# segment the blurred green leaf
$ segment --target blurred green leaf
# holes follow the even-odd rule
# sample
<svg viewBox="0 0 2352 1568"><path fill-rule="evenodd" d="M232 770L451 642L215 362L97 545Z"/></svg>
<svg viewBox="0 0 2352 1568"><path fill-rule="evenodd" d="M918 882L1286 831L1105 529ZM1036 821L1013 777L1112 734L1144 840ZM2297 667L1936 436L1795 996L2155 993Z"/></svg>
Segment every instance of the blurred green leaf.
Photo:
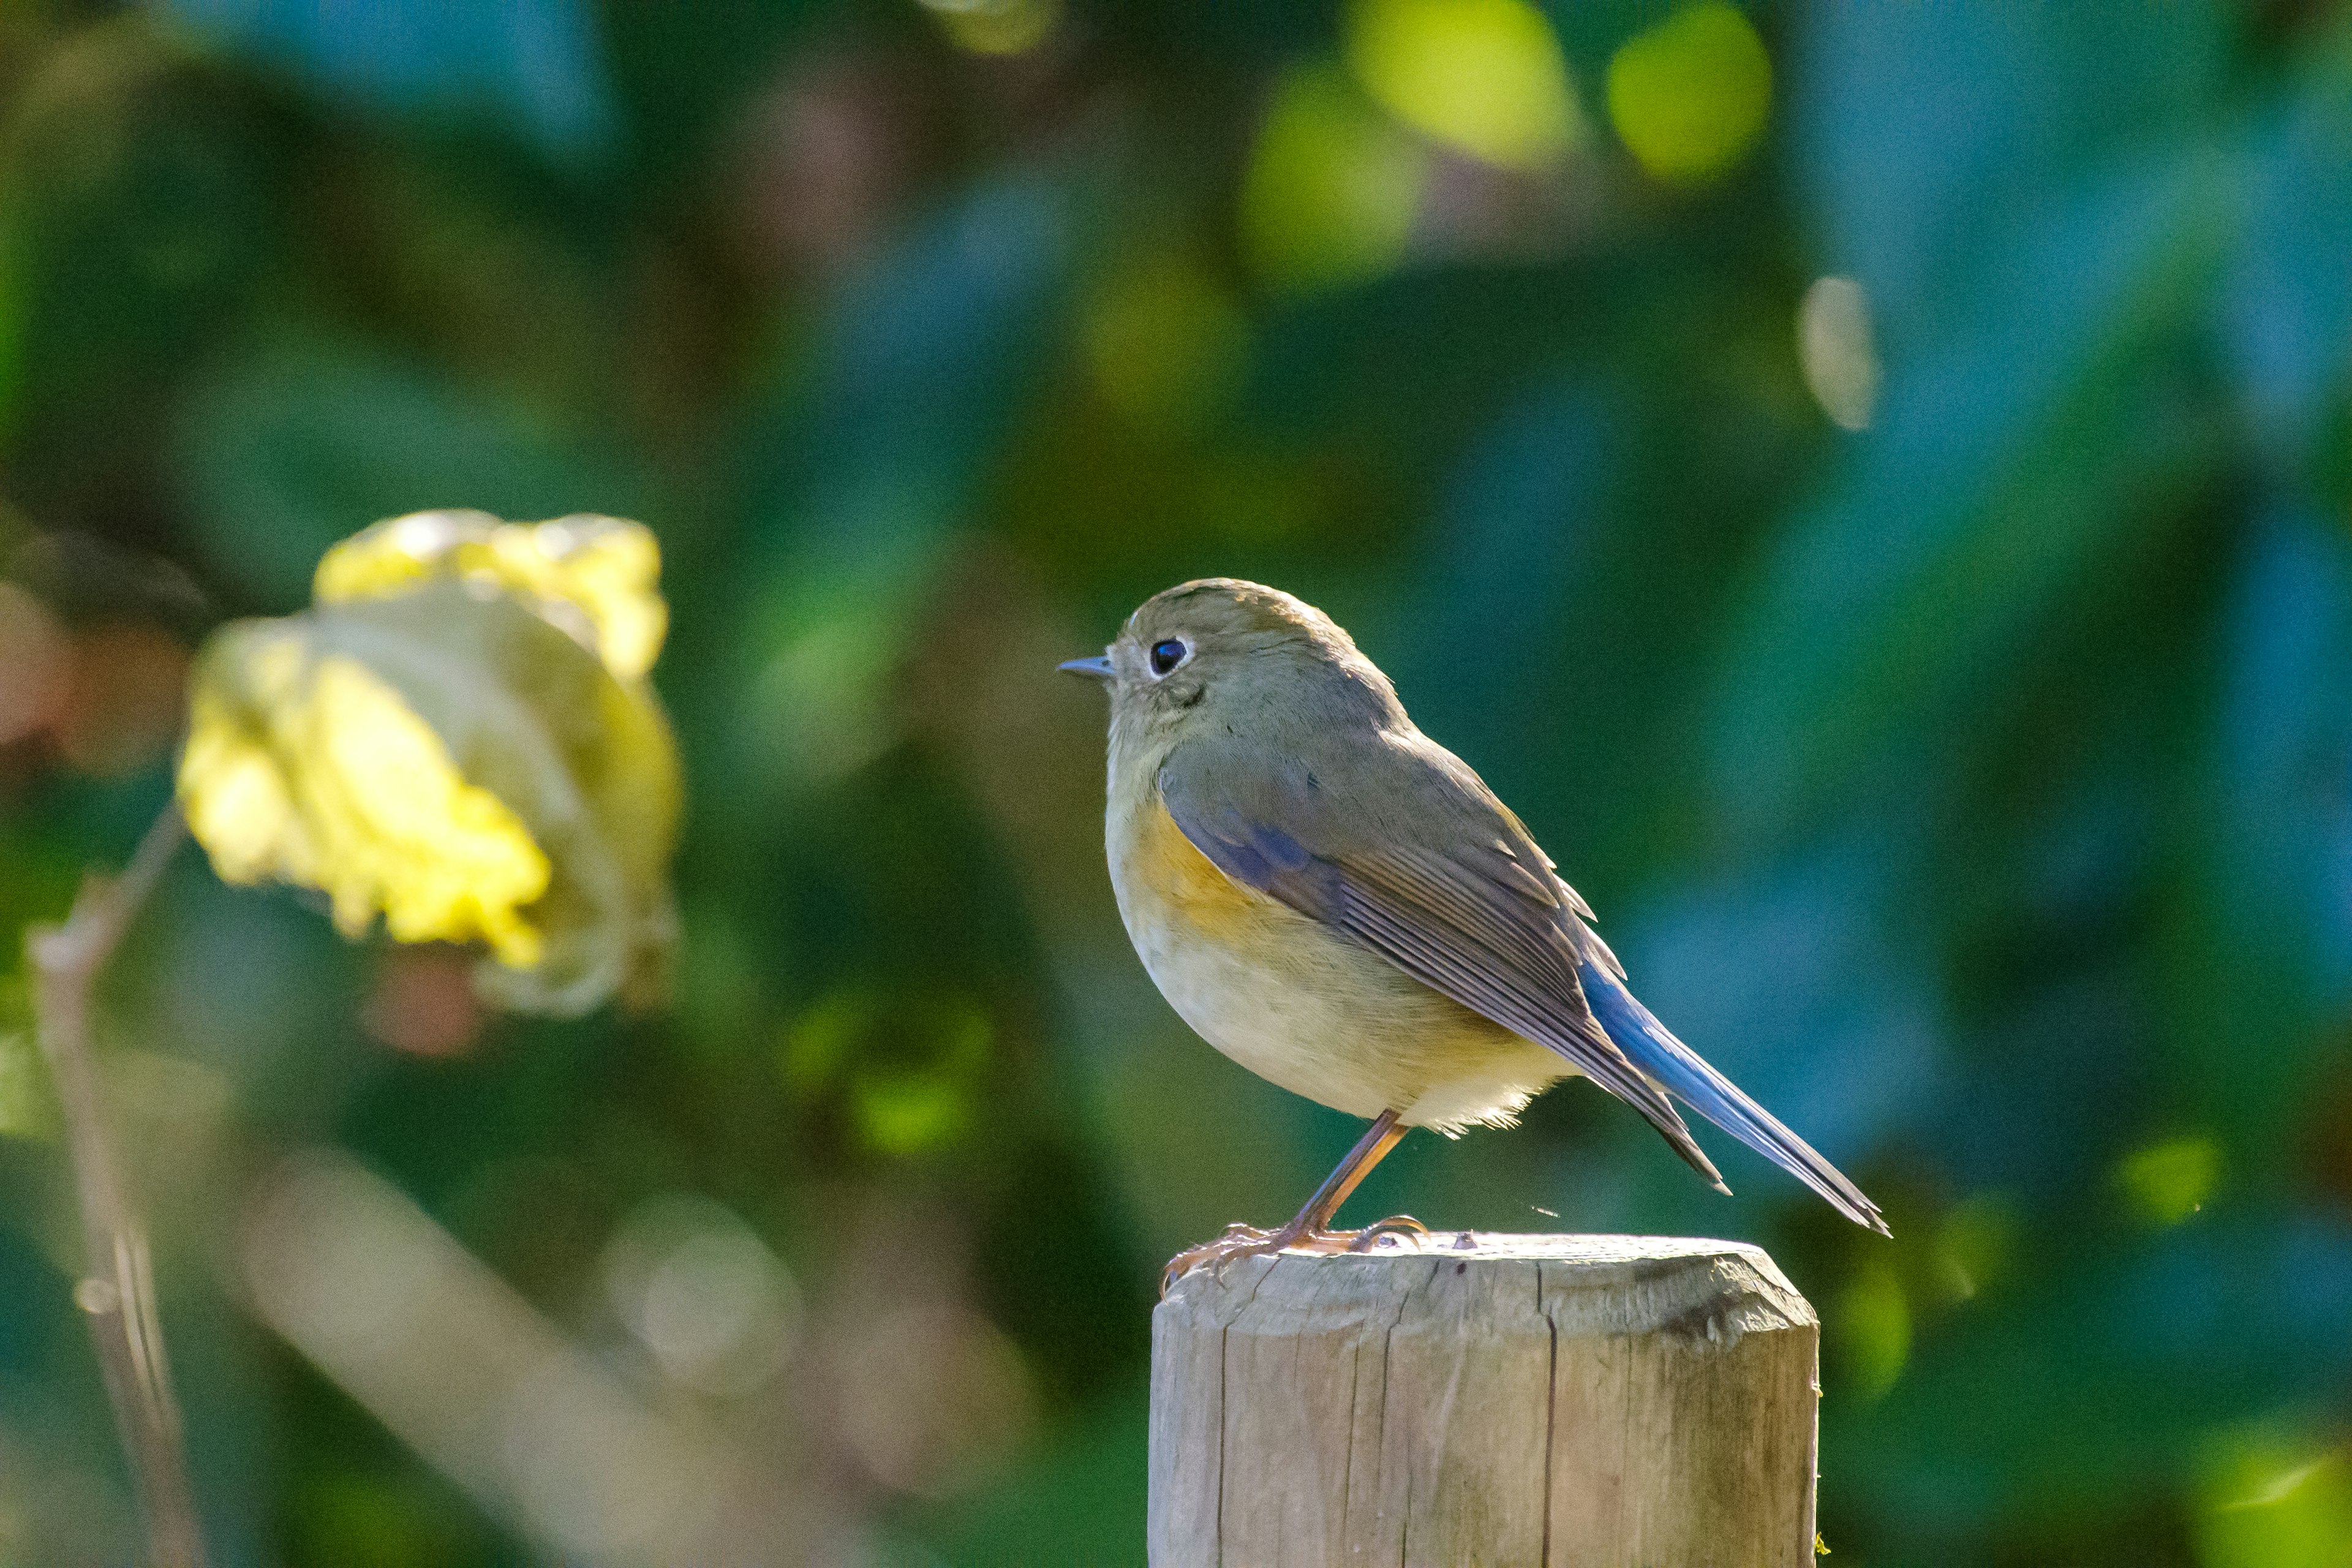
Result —
<svg viewBox="0 0 2352 1568"><path fill-rule="evenodd" d="M574 511L633 512L644 487L623 462L503 403L374 353L321 343L277 346L239 361L193 397L176 438L176 454L198 535L222 572L267 605L289 605L307 596L315 564L357 518L393 517L437 507L469 506L505 516L557 517Z"/></svg>
<svg viewBox="0 0 2352 1568"><path fill-rule="evenodd" d="M2228 10L2202 0L2150 13L2124 0L2093 0L2061 8L1977 7L1940 16L1899 6L1819 7L1800 14L1798 51L1810 76L1794 103L1801 177L1819 217L1822 269L1856 276L1886 324L1891 342L1925 345L1951 330L1969 331L1968 311L1999 307L1987 281L2011 272L1997 259L2099 170L2181 142L2184 131L2199 125L2226 64Z"/></svg>
<svg viewBox="0 0 2352 1568"><path fill-rule="evenodd" d="M2352 1369L2352 1351L2336 1331L2334 1300L2352 1284L2352 1236L2334 1221L2237 1214L2223 1226L2211 1208L2194 1222L2118 1254L2079 1247L2045 1254L2040 1272L1978 1309L1967 1306L1915 1342L1904 1373L1882 1401L1862 1407L1843 1399L1834 1375L1825 1381L1823 1450L1840 1453L1853 1483L1874 1489L1887 1509L1976 1521L2125 1508L2172 1483L2205 1437L2281 1405L2333 1398Z"/></svg>
<svg viewBox="0 0 2352 1568"><path fill-rule="evenodd" d="M2116 1183L2146 1219L2157 1225L2176 1225L2198 1212L2213 1194L2222 1176L2221 1150L2210 1138L2190 1135L2168 1139L2134 1152L2116 1167Z"/></svg>
<svg viewBox="0 0 2352 1568"><path fill-rule="evenodd" d="M993 1055L993 1027L987 1013L969 998L948 994L886 998L866 989L850 989L827 996L795 1021L784 1036L779 1063L784 1082L797 1099L812 1103L836 1097L845 1102L849 1121L863 1146L885 1156L902 1157L926 1152L955 1142L970 1126L982 1084Z"/></svg>
<svg viewBox="0 0 2352 1568"><path fill-rule="evenodd" d="M1357 0L1347 12L1346 53L1350 68L1366 89L1397 118L1441 142L1505 167L1539 169L1557 161L1583 136L1584 127L1559 44L1542 13L1525 0Z"/></svg>
<svg viewBox="0 0 2352 1568"><path fill-rule="evenodd" d="M765 411L751 452L761 463L748 505L768 526L762 572L750 593L751 669L736 741L770 789L842 778L871 760L898 736L886 683L919 628L914 619L948 563L951 539L972 521L995 444L1045 361L1046 314L1063 301L1079 236L1069 194L1041 176L1006 180L976 192L911 235L834 306L819 343L790 390Z"/></svg>
<svg viewBox="0 0 2352 1568"><path fill-rule="evenodd" d="M1240 195L1240 225L1249 258L1263 276L1276 287L1313 289L1360 282L1391 270L1403 259L1427 174L1428 153L1380 113L1335 66L1320 63L1299 67L1286 76L1267 110Z"/></svg>
<svg viewBox="0 0 2352 1568"><path fill-rule="evenodd" d="M2216 462L2222 436L2168 369L2213 276L2240 211L2231 165L2202 154L2112 176L2086 189L1991 266L2002 282L1977 323L1890 365L1881 417L1832 489L1778 539L1727 642L1710 750L1715 792L1730 817L1767 841L1908 760L1949 725L2006 700L2016 665L2055 605L2106 554L2173 521Z"/></svg>
<svg viewBox="0 0 2352 1568"><path fill-rule="evenodd" d="M2352 549L2341 523L2294 514L2269 519L2245 540L2219 627L2218 689L2210 693L2200 760L2206 796L2187 825L2186 846L2193 858L2166 916L2166 1002L2179 1014L2182 1033L2168 1062L2184 1099L2214 1121L2250 1163L2291 1157L2275 1132L2310 1092L2315 1073L2329 1059L2352 986Z"/></svg>
<svg viewBox="0 0 2352 1568"><path fill-rule="evenodd" d="M487 7L434 4L427 0L384 0L367 7L324 7L285 0L173 0L169 6L200 33L231 40L262 58L289 60L312 78L322 93L357 95L403 113L449 116L488 110L561 155L593 152L609 139L614 126L591 7L582 0L529 0Z"/></svg>
<svg viewBox="0 0 2352 1568"><path fill-rule="evenodd" d="M58 1111L47 1069L40 1050L24 980L16 974L0 975L0 1135L47 1140L55 1137L58 1125Z"/></svg>

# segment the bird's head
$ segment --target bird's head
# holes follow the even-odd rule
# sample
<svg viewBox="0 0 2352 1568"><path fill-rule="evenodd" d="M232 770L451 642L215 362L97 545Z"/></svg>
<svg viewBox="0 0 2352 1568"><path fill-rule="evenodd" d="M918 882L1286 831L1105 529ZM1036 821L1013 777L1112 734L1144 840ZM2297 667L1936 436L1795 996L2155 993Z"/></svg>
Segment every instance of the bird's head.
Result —
<svg viewBox="0 0 2352 1568"><path fill-rule="evenodd" d="M1137 610L1103 656L1063 663L1061 669L1102 680L1109 689L1114 734L1165 745L1196 725L1275 721L1341 704L1375 716L1393 708L1396 700L1385 677L1359 652L1349 636L1323 612L1280 590L1237 579L1211 577L1182 584L1154 595Z"/></svg>

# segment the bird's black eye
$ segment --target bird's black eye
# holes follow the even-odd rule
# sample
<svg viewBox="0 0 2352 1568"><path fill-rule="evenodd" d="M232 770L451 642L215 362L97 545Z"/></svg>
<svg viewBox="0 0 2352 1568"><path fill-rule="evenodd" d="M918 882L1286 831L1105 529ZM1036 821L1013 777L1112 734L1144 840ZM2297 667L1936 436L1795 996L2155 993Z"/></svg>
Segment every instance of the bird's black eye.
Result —
<svg viewBox="0 0 2352 1568"><path fill-rule="evenodd" d="M1164 677L1172 671L1184 658L1188 652L1187 645L1181 640L1170 639L1156 643L1150 650L1150 665L1154 677Z"/></svg>

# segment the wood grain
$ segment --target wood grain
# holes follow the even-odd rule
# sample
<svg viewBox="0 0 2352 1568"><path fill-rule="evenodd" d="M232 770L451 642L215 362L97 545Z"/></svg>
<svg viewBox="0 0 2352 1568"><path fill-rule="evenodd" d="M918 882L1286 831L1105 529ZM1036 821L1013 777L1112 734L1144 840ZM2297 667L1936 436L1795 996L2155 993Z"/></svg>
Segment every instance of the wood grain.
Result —
<svg viewBox="0 0 2352 1568"><path fill-rule="evenodd" d="M1154 1312L1149 1551L1156 1568L1802 1568L1812 1560L1818 1319L1760 1248L1712 1239L1444 1234L1368 1256L1255 1258L1185 1277Z"/></svg>

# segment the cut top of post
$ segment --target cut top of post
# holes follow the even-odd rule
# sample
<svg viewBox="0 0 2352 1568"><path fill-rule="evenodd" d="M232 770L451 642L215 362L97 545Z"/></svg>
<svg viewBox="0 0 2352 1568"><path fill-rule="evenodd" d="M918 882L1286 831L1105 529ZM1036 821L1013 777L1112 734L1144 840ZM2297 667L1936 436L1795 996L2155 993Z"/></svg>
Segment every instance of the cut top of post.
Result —
<svg viewBox="0 0 2352 1568"><path fill-rule="evenodd" d="M1818 1321L1811 1309L1760 1247L1708 1239L1440 1232L1351 1255L1255 1257L1181 1278L1154 1314L1150 1539L1155 1564L1543 1563L1558 1568L1673 1563L1684 1568L1790 1568L1811 1562Z"/></svg>
<svg viewBox="0 0 2352 1568"><path fill-rule="evenodd" d="M1755 1330L1819 1326L1812 1309L1762 1248L1748 1243L1702 1238L1438 1231L1423 1237L1389 1236L1365 1253L1339 1255L1286 1254L1242 1259L1222 1270L1197 1268L1176 1282L1163 1306L1188 1319L1204 1315L1226 1327L1255 1328L1241 1321L1255 1304L1265 1313L1289 1314L1309 1302L1325 1313L1386 1303L1402 1310L1416 1292L1431 1309L1452 1297L1457 1309L1513 1282L1540 1292L1540 1309L1550 1331L1619 1334L1686 1331L1718 1338ZM1459 1290L1444 1288L1447 1275L1466 1282Z"/></svg>

